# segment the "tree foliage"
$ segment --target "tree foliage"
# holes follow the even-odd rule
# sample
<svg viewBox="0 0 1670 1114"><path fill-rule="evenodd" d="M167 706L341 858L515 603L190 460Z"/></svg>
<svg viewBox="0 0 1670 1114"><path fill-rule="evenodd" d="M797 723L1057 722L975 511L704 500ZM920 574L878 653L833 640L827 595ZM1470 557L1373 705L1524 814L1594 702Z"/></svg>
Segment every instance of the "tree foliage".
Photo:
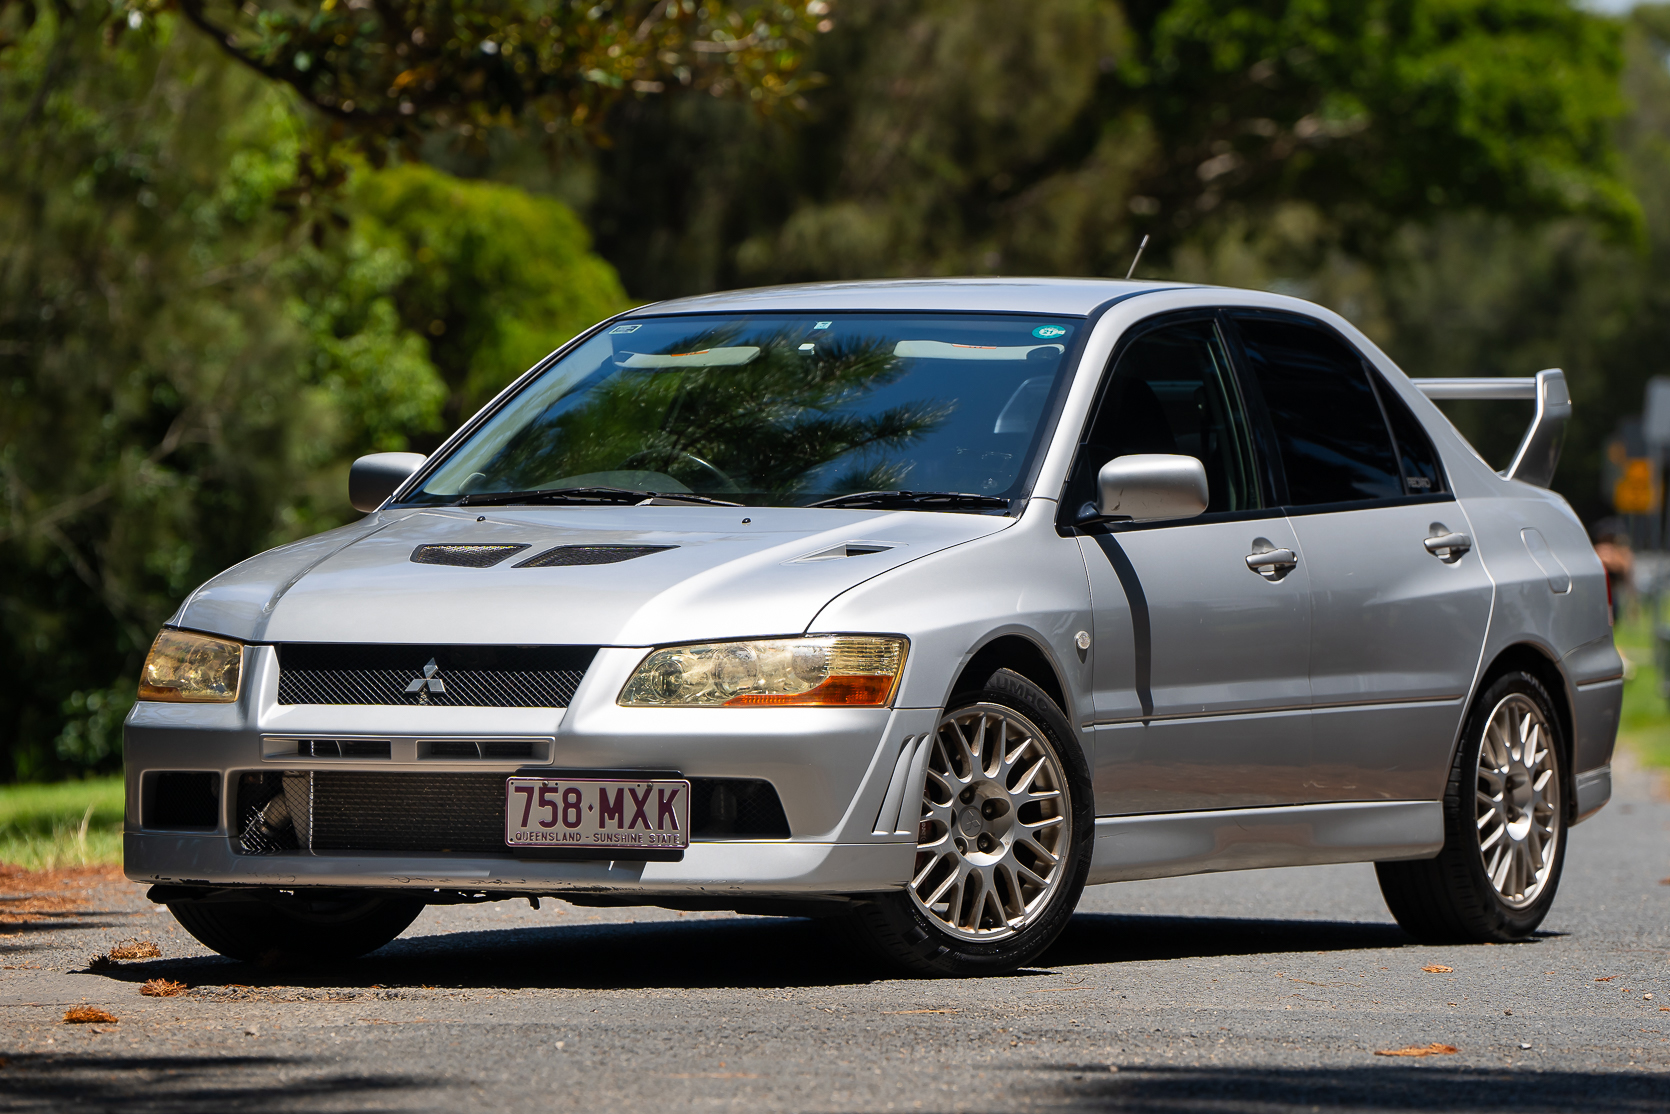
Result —
<svg viewBox="0 0 1670 1114"><path fill-rule="evenodd" d="M1561 0L598 0L0 0L0 670L0 778L111 764L139 660L158 624L195 583L257 550L344 521L346 462L367 449L427 448L541 353L627 301L771 281L950 273L1123 274L1141 235L1153 235L1141 274L1282 289L1340 308L1415 374L1517 374L1564 365L1578 406L1558 484L1588 517L1598 514L1597 448L1670 346L1670 5L1611 21ZM1456 415L1486 454L1503 450L1522 428L1518 415L1478 408ZM728 417L717 411L682 433L719 440Z"/></svg>
<svg viewBox="0 0 1670 1114"><path fill-rule="evenodd" d="M466 137L508 125L530 124L551 135L578 133L594 138L608 108L623 95L653 95L684 86L719 96L738 95L765 109L799 94L808 82L799 72L802 51L816 33L827 4L718 0L328 0L316 4L285 0L130 0L136 10L164 6L177 10L242 64L289 86L342 129L371 140L392 140L414 150L418 139L434 130L454 130Z"/></svg>
<svg viewBox="0 0 1670 1114"><path fill-rule="evenodd" d="M195 584L253 552L346 520L345 465L358 452L433 442L455 416L586 324L626 304L612 270L589 251L585 232L564 205L491 184L459 182L426 167L354 171L334 195L318 196L303 126L283 93L166 18L108 37L103 3L47 9L29 29L6 12L11 45L0 56L0 131L9 141L0 169L0 511L0 668L12 681L0 695L0 774L29 777L114 762L140 659L161 622ZM434 320L468 323L437 333Z"/></svg>
<svg viewBox="0 0 1670 1114"><path fill-rule="evenodd" d="M1581 214L1626 239L1639 236L1640 215L1614 156L1612 132L1625 107L1617 88L1622 61L1617 24L1578 10L1567 0L1036 0L842 0L837 28L819 40L811 62L829 81L811 100L812 124L792 130L751 120L726 104L622 102L608 124L615 146L597 156L604 189L590 211L600 244L641 296L782 280L896 274L1019 273L1122 275L1142 234L1154 236L1146 259L1163 269L1175 250L1296 200L1311 206L1354 254L1372 258L1404 224L1459 210L1504 214L1523 224Z"/></svg>

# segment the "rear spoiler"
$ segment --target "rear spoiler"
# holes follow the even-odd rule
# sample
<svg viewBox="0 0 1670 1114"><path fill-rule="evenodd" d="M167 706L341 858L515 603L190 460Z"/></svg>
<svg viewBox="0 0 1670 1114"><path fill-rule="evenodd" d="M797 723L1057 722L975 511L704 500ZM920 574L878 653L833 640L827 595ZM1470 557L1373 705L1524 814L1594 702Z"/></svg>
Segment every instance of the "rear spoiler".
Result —
<svg viewBox="0 0 1670 1114"><path fill-rule="evenodd" d="M1562 369L1548 369L1528 378L1428 378L1412 380L1417 389L1432 400L1533 400L1536 404L1535 414L1510 463L1501 475L1545 488L1550 486L1560 456L1566 424L1572 413L1571 403Z"/></svg>

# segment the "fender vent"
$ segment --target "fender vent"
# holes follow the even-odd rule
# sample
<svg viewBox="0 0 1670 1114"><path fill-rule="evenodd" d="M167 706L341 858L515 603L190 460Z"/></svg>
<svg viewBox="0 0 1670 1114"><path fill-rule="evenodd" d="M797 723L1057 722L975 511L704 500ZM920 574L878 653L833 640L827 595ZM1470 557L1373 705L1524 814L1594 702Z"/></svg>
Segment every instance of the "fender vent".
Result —
<svg viewBox="0 0 1670 1114"><path fill-rule="evenodd" d="M636 546L597 545L566 545L552 548L519 563L516 568L534 568L610 564L630 560L678 547L671 545Z"/></svg>
<svg viewBox="0 0 1670 1114"><path fill-rule="evenodd" d="M900 742L891 777L872 832L877 835L916 833L922 808L922 786L928 754L933 736L926 734L919 736L907 736Z"/></svg>
<svg viewBox="0 0 1670 1114"><path fill-rule="evenodd" d="M530 547L527 543L509 543L475 544L453 543L449 544L428 544L419 546L412 552L410 560L415 563L442 565L475 568L486 568L497 564L512 555Z"/></svg>

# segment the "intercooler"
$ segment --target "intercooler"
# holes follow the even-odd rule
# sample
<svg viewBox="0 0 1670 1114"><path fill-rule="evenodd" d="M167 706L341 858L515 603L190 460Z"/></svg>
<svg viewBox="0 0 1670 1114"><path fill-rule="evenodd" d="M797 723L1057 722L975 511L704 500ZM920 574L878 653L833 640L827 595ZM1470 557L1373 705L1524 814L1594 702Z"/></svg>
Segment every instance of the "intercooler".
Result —
<svg viewBox="0 0 1670 1114"><path fill-rule="evenodd" d="M252 771L239 777L235 846L242 854L315 853L391 851L431 854L512 855L504 843L505 773L345 771ZM790 834L779 796L769 782L756 779L691 778L690 838L694 841L728 839L783 839Z"/></svg>

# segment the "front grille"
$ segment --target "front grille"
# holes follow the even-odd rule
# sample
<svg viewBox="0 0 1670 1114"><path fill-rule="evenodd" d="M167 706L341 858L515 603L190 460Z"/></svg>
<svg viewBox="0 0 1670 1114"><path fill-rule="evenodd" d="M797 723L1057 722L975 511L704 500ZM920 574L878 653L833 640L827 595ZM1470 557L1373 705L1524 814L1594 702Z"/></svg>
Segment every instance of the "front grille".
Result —
<svg viewBox="0 0 1670 1114"><path fill-rule="evenodd" d="M515 568L531 568L606 564L622 562L677 547L672 545L630 546L616 545L566 545L550 549L517 564Z"/></svg>
<svg viewBox="0 0 1670 1114"><path fill-rule="evenodd" d="M403 851L429 854L510 855L503 841L506 774L334 771L248 773L240 779L238 801L238 846L243 854L271 854L286 851ZM690 838L694 841L736 838L787 838L790 830L778 795L769 782L755 779L692 778Z"/></svg>
<svg viewBox="0 0 1670 1114"><path fill-rule="evenodd" d="M430 646L290 643L277 646L280 669L278 704L417 705L495 707L567 707L596 652L595 646Z"/></svg>

